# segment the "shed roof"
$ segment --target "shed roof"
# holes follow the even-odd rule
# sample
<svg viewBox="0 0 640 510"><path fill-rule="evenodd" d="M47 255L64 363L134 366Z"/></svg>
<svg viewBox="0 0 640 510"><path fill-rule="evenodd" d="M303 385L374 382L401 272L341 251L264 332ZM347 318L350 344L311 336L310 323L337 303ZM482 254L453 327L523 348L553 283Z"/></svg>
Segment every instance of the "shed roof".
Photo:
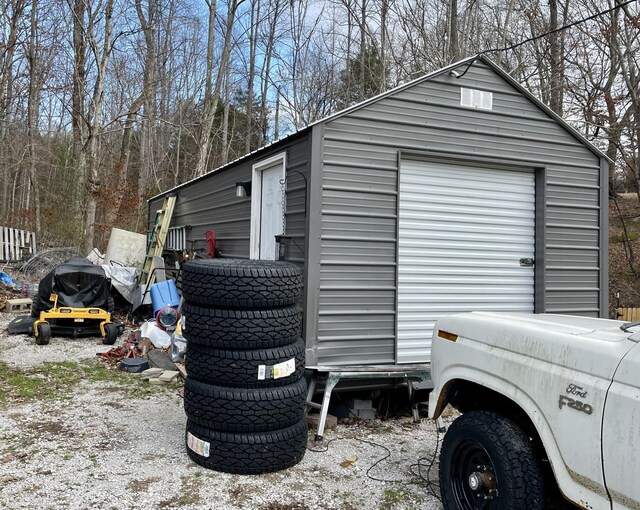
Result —
<svg viewBox="0 0 640 510"><path fill-rule="evenodd" d="M168 193L173 192L187 185L209 176L213 173L229 168L254 156L284 144L309 131L316 125L331 122L383 99L456 69L462 66L471 66L478 60L489 67L507 82L557 122L574 137L597 156L611 162L605 154L561 117L552 110L499 66L484 54L478 54L459 61L398 86L347 108L327 116L267 145L261 147L234 160L212 170L203 175L190 180L175 187L158 194L147 201L151 201Z"/></svg>

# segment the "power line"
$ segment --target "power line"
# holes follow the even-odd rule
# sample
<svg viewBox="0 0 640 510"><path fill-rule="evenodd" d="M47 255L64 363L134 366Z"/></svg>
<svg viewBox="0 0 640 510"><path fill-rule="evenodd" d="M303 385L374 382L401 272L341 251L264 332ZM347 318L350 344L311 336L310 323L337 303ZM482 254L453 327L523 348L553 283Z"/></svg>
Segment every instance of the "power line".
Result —
<svg viewBox="0 0 640 510"><path fill-rule="evenodd" d="M499 52L511 50L544 37L572 28L578 25L610 13L620 8L635 2L638 0L628 0L628 1L618 4L614 7L600 12L572 23L547 32L537 36L532 37L508 47L500 49L491 49L482 51L477 55L493 52Z"/></svg>
<svg viewBox="0 0 640 510"><path fill-rule="evenodd" d="M628 0L618 4L613 7L603 11L601 11L589 16L547 32L524 40L520 42L504 48L495 48L481 51L475 55L477 57L488 53L503 52L515 49L523 45L551 35L574 27L581 24L595 19L610 13L620 8L636 2L638 0ZM475 61L475 57L469 64L463 73L457 77L458 79L463 77L467 72L471 66Z"/></svg>

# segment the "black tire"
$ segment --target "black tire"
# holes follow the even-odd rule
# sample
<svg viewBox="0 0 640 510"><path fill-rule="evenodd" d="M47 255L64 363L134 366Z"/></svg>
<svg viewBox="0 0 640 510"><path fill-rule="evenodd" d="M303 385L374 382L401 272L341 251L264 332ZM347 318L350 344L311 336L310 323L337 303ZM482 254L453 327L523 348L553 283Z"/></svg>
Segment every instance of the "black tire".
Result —
<svg viewBox="0 0 640 510"><path fill-rule="evenodd" d="M276 388L253 389L231 388L209 385L187 376L184 389L184 409L189 419L204 427L227 432L257 432L280 429L291 426L298 422L304 415L307 385L305 380L301 379L290 385Z"/></svg>
<svg viewBox="0 0 640 510"><path fill-rule="evenodd" d="M301 312L297 306L291 306L268 310L229 310L201 307L185 302L182 307L185 323L183 334L188 341L205 346L236 350L237 349L257 349L277 347L290 344L301 334Z"/></svg>
<svg viewBox="0 0 640 510"><path fill-rule="evenodd" d="M290 427L273 431L245 434L221 432L201 427L191 421L187 421L186 434L187 453L194 462L206 468L228 473L248 475L279 471L293 466L301 461L305 453L307 441L307 422L305 418ZM208 453L205 457L202 448L206 445Z"/></svg>
<svg viewBox="0 0 640 510"><path fill-rule="evenodd" d="M280 307L295 304L301 292L302 282L300 269L291 263L260 260L230 259L203 259L188 262L184 267L182 289L184 299L192 303L224 308L245 309L258 309Z"/></svg>
<svg viewBox="0 0 640 510"><path fill-rule="evenodd" d="M532 443L520 428L508 419L496 413L484 411L467 412L457 419L448 430L443 440L440 457L440 487L444 510L470 510L478 508L485 508L489 510L544 510L544 484L540 461L534 454ZM482 480L478 489L473 490L471 486L471 481ZM483 506L477 506L477 500L482 500Z"/></svg>
<svg viewBox="0 0 640 510"><path fill-rule="evenodd" d="M38 325L37 330L35 337L35 341L37 345L45 345L49 344L52 335L50 326L47 322L43 322Z"/></svg>
<svg viewBox="0 0 640 510"><path fill-rule="evenodd" d="M262 388L282 386L293 383L300 379L304 371L305 353L305 345L303 339L299 338L295 343L286 346L268 349L250 350L232 350L209 348L188 341L186 351L185 364L188 375L199 381L214 385L238 388ZM294 366L286 367L294 371L289 375L282 375L288 373L282 364L286 362ZM277 365L279 374L273 370Z"/></svg>
<svg viewBox="0 0 640 510"><path fill-rule="evenodd" d="M110 323L104 324L105 335L102 339L102 344L107 345L112 345L116 342L118 335L118 328L116 324Z"/></svg>

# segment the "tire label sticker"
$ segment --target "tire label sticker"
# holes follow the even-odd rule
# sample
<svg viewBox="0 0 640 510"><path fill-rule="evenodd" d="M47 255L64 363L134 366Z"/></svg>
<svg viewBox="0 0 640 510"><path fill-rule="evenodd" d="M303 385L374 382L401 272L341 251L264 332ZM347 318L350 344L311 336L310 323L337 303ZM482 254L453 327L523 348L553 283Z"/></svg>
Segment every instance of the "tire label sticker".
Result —
<svg viewBox="0 0 640 510"><path fill-rule="evenodd" d="M296 369L295 358L292 358L284 362L272 366L262 365L258 365L258 380L275 379L283 378L295 373Z"/></svg>
<svg viewBox="0 0 640 510"><path fill-rule="evenodd" d="M209 457L210 451L210 443L207 442L198 438L189 432L187 434L187 444L190 449L197 454L203 457Z"/></svg>
<svg viewBox="0 0 640 510"><path fill-rule="evenodd" d="M273 366L274 372L273 378L276 379L289 376L294 373L296 369L295 364L295 358L291 358L291 359L284 362L278 364Z"/></svg>

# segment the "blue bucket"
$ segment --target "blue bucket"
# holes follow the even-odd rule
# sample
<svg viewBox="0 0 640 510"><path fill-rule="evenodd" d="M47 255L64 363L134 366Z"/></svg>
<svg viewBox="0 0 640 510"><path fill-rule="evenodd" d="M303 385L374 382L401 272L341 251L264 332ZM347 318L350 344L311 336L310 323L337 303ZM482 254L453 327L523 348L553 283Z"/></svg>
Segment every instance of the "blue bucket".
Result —
<svg viewBox="0 0 640 510"><path fill-rule="evenodd" d="M180 303L180 297L174 280L165 280L167 281L152 284L150 288L150 292L153 309L153 315L155 316L160 309L167 307L177 308Z"/></svg>

